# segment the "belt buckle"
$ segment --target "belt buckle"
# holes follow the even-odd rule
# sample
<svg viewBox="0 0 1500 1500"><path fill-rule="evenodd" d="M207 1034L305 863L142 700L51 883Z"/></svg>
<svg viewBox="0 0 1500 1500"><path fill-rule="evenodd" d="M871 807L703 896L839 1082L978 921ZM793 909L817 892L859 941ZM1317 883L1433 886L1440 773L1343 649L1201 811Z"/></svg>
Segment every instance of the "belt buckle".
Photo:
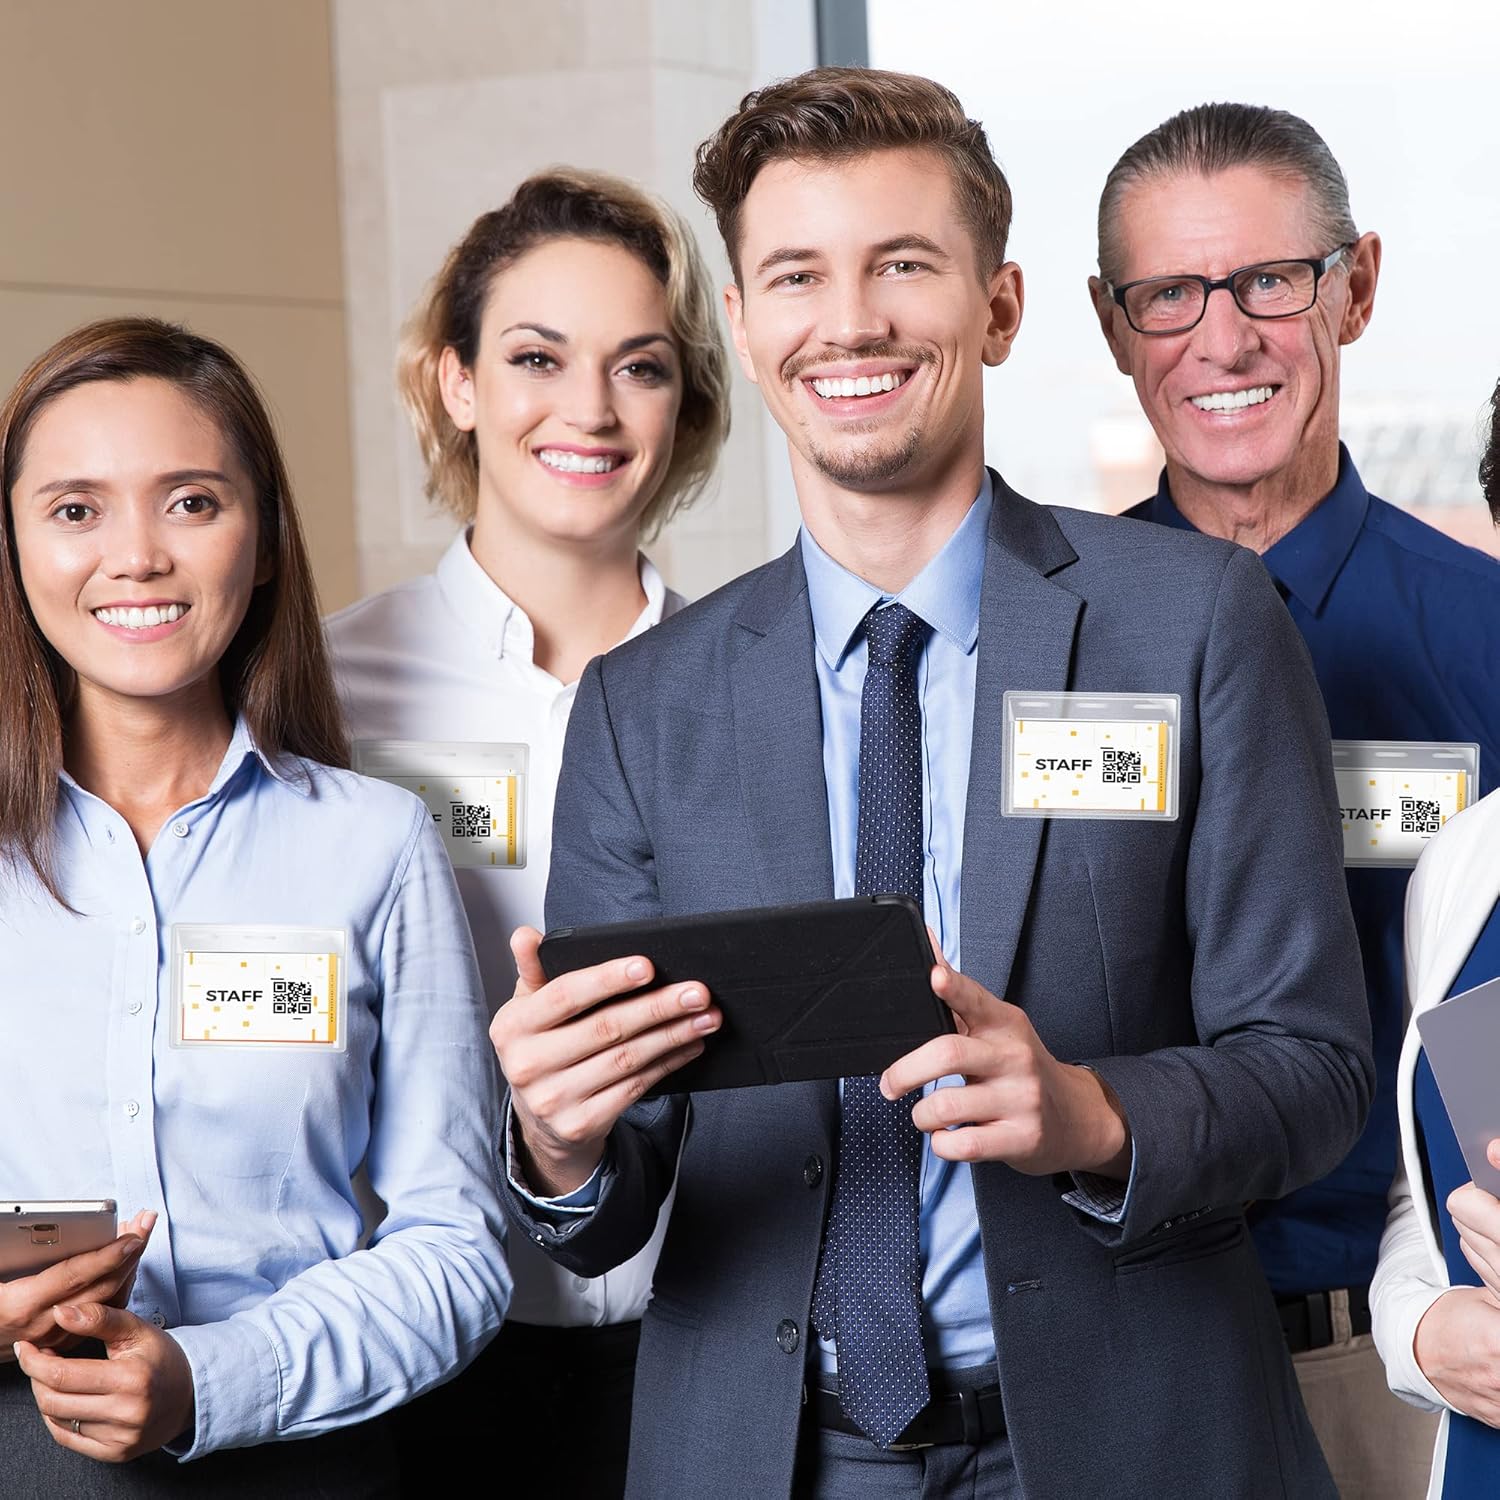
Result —
<svg viewBox="0 0 1500 1500"><path fill-rule="evenodd" d="M893 1443L888 1445L885 1451L894 1452L910 1452L930 1448L937 1445L932 1442Z"/></svg>

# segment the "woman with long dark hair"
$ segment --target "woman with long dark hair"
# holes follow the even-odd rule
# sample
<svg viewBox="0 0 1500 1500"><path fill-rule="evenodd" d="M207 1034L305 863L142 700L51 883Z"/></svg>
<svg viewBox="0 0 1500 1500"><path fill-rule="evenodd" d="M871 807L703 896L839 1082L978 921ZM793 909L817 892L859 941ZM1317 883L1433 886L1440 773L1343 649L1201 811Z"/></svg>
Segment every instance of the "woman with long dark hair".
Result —
<svg viewBox="0 0 1500 1500"><path fill-rule="evenodd" d="M269 419L248 375L222 346L152 319L98 322L65 337L31 364L0 409L0 681L0 1027L8 1066L0 1100L0 1191L20 1200L113 1199L134 1214L113 1246L1 1284L0 1491L80 1495L211 1493L364 1496L391 1492L388 1440L379 1424L340 1434L453 1374L496 1330L510 1290L492 1160L498 1108L473 953L448 864L419 799L352 773L287 475ZM388 1210L366 1227L351 1180L362 1163Z"/></svg>

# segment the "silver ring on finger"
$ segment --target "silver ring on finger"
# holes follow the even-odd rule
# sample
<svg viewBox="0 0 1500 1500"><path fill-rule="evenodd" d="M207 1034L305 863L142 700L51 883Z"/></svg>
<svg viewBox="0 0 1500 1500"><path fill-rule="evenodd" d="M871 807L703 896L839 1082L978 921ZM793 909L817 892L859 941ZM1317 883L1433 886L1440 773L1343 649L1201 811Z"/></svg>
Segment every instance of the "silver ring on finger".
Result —
<svg viewBox="0 0 1500 1500"><path fill-rule="evenodd" d="M70 1430L74 1436L79 1435L81 1430L81 1419L74 1417L70 1423Z"/></svg>

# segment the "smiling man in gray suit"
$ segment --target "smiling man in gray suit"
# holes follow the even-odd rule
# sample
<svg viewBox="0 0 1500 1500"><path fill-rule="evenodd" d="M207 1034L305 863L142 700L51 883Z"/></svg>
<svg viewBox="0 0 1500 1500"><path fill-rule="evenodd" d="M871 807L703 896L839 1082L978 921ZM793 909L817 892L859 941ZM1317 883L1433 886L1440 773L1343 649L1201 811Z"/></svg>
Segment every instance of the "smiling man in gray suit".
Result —
<svg viewBox="0 0 1500 1500"><path fill-rule="evenodd" d="M1283 1194L1334 1164L1359 1131L1371 1089L1368 1025L1344 884L1326 720L1305 653L1259 561L1231 544L1025 501L983 464L982 368L1005 360L1022 318L1021 272L1004 258L1011 196L980 129L938 85L898 74L822 69L754 93L700 152L696 186L715 211L736 273L725 297L740 359L788 437L805 529L790 552L587 668L573 712L557 805L548 921L573 925L903 889L921 901L943 957L932 982L959 1026L870 1078L639 1101L642 1093L708 1044L721 1017L699 985L649 988L649 965L633 958L544 982L532 930L516 934L521 983L493 1029L511 1089L511 1210L523 1232L581 1275L600 1274L643 1244L676 1171L677 1198L641 1338L629 1486L632 1497L994 1497L1329 1496L1334 1492L1298 1400L1275 1312L1245 1235L1245 1201ZM1005 693L1178 700L1141 748L1121 751L1136 727L1064 699L1039 711L1059 736L1092 735L1129 789L1006 744Z"/></svg>

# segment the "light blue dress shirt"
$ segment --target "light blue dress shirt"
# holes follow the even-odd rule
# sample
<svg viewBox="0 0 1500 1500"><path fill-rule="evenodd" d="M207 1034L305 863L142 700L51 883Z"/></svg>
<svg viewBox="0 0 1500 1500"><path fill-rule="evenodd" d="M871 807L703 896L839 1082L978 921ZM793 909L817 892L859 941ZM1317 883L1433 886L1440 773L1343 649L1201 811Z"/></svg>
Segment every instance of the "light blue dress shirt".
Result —
<svg viewBox="0 0 1500 1500"><path fill-rule="evenodd" d="M9 1065L0 1098L0 1191L21 1198L117 1199L122 1217L146 1208L160 1215L130 1297L130 1310L168 1330L192 1365L196 1419L184 1455L317 1433L378 1414L456 1373L498 1330L510 1292L494 1150L499 1130L495 1074L470 936L448 861L421 801L405 791L299 759L262 759L241 722L208 793L168 818L144 861L123 817L63 775L56 828L56 868L69 911L51 901L24 869L0 886L0 1033ZM313 925L347 930L347 1047L343 1052L171 1047L170 935L174 923ZM388 1213L368 1238L352 1180L362 1162Z"/></svg>
<svg viewBox="0 0 1500 1500"><path fill-rule="evenodd" d="M800 540L815 638L836 897L855 895L861 702L868 648L860 624L871 608L897 599L931 628L918 661L918 689L922 712L924 912L950 965L961 967L959 918L963 837L973 723L980 599L993 490L987 473L979 496L944 547L899 595L887 595L833 561L804 528ZM925 1345L929 1364L955 1369L987 1364L996 1355L970 1165L939 1159L924 1138L921 1167L919 1237ZM837 1368L833 1342L821 1340L824 1370ZM962 1083L955 1076L930 1087Z"/></svg>
<svg viewBox="0 0 1500 1500"><path fill-rule="evenodd" d="M868 654L861 623L871 608L898 600L931 628L917 665L923 730L924 914L950 966L961 970L960 907L964 828L973 726L981 593L993 491L988 471L976 500L943 548L897 596L884 593L834 562L804 528L800 540L814 630L823 730L823 748L836 897L855 895L861 702ZM926 1353L931 1366L963 1370L993 1361L996 1354L970 1165L939 1158L924 1139L920 1183L919 1244ZM1102 1221L1120 1222L1130 1185L1078 1172L1064 1201ZM836 1370L835 1345L820 1339L823 1368ZM964 1083L957 1075L940 1079L923 1090Z"/></svg>

